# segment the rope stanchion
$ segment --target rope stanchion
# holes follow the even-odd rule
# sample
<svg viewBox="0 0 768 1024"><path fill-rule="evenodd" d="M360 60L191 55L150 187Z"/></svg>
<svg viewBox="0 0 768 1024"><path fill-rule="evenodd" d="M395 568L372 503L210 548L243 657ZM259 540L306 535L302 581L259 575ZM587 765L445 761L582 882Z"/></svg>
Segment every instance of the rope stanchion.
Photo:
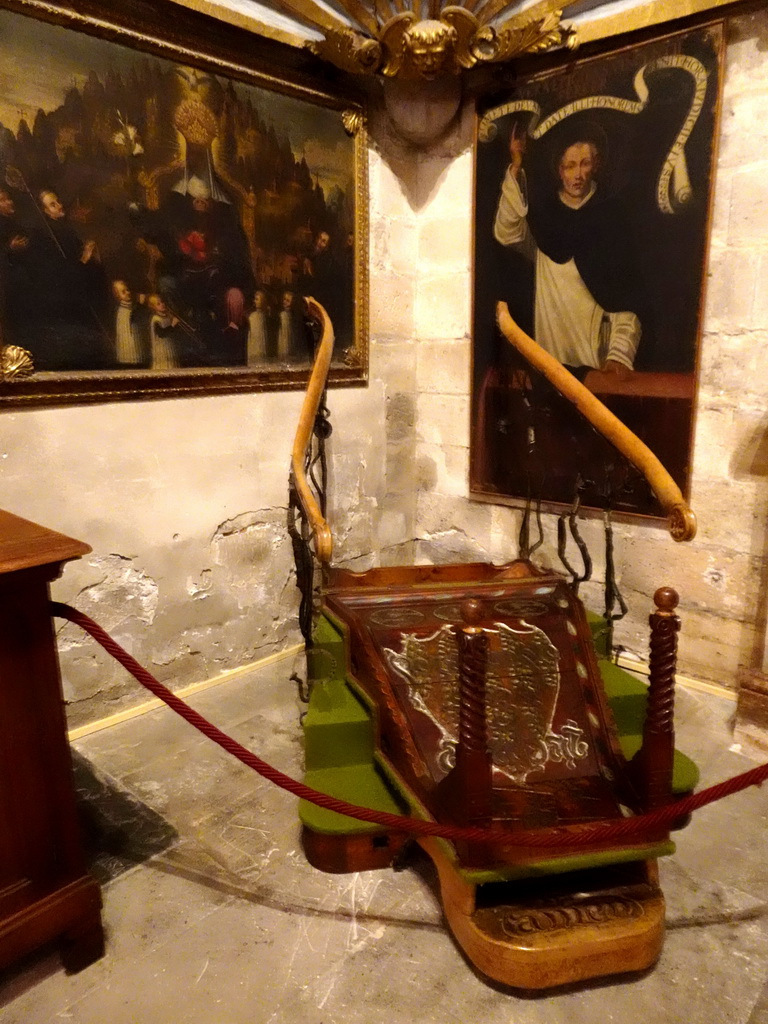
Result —
<svg viewBox="0 0 768 1024"><path fill-rule="evenodd" d="M195 728L264 778L299 798L336 813L381 826L394 832L466 842L485 842L508 849L555 849L559 847L593 846L613 843L624 845L658 841L663 832L689 814L709 804L754 785L761 785L768 777L768 764L759 766L648 814L619 820L597 821L588 825L563 826L512 832L506 829L444 825L437 822L407 817L357 806L313 789L287 775L269 764L216 727L160 682L86 614L59 602L50 602L51 615L73 622L84 630L124 667L140 683Z"/></svg>

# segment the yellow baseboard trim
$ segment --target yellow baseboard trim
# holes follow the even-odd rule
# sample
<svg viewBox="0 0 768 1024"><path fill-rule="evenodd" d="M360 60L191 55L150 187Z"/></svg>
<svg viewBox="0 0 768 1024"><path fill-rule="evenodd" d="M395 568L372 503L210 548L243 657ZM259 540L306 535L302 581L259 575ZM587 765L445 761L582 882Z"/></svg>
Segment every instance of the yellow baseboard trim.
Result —
<svg viewBox="0 0 768 1024"><path fill-rule="evenodd" d="M258 660L223 672L216 676L184 687L174 693L183 699L230 681L246 673L295 656L303 651L303 644L297 644ZM68 730L69 741L74 741L111 727L133 719L165 706L163 702L156 697L96 721ZM681 674L676 674L676 683L694 691L705 693L736 702L738 693L725 687ZM621 653L617 660L618 666L642 675L648 676L648 664L630 655Z"/></svg>
<svg viewBox="0 0 768 1024"><path fill-rule="evenodd" d="M182 688L173 692L182 699L230 681L237 677L254 670L295 656L303 651L303 644L295 644L281 651L269 655L261 659L233 669L226 670L218 675ZM151 699L133 707L128 708L114 714L69 730L68 737L71 742L135 718L166 705L158 698Z"/></svg>
<svg viewBox="0 0 768 1024"><path fill-rule="evenodd" d="M691 690L704 693L736 702L737 698L737 692L723 686L678 673L676 673L675 680L677 685L683 686ZM617 664L621 667L633 672L647 676L649 672L648 664L635 657L621 653L617 659Z"/></svg>

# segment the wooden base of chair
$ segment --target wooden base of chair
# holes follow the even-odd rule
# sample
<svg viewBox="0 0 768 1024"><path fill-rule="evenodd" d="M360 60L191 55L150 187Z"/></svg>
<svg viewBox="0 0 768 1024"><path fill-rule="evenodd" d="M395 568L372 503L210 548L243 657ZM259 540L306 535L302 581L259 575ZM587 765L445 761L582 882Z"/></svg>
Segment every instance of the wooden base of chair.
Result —
<svg viewBox="0 0 768 1024"><path fill-rule="evenodd" d="M308 862L315 868L330 873L345 873L386 868L392 866L407 840L406 835L379 831L375 831L359 834L325 834L317 832L305 825L302 829L302 845Z"/></svg>
<svg viewBox="0 0 768 1024"><path fill-rule="evenodd" d="M419 841L437 867L444 913L454 937L472 964L483 974L500 983L517 988L544 989L615 974L641 971L655 964L663 944L665 902L658 884L656 861L636 862L602 869L512 883L470 884L458 873L437 840L427 839Z"/></svg>
<svg viewBox="0 0 768 1024"><path fill-rule="evenodd" d="M674 752L669 693L653 694L672 679L657 677L649 691L608 662L600 672L584 610L560 577L519 561L508 566L424 566L374 570L358 575L336 570L328 578L324 609L315 630L315 650L325 654L305 720L306 781L315 788L364 806L455 824L493 824L510 832L562 827L575 841L550 850L418 840L436 866L445 918L459 946L479 972L497 982L520 989L543 989L649 968L659 956L664 935L664 899L657 880L655 859L675 849L665 832L630 849L623 845L588 848L578 844L578 826L594 820L621 820L694 785L695 770L686 772ZM392 865L403 839L320 809L300 805L305 851L311 864L329 872L359 871ZM631 758L646 745L644 721L655 725L653 750L664 772L648 791L639 784L657 768ZM656 636L655 657L666 666L674 663L673 643L660 644ZM656 614L676 623L666 598Z"/></svg>
<svg viewBox="0 0 768 1024"><path fill-rule="evenodd" d="M665 902L658 884L656 861L643 861L535 879L477 885L465 880L447 854L446 847L434 839L418 840L437 868L444 916L459 946L480 973L507 986L526 989L546 989L610 975L646 970L657 961L663 943ZM308 862L314 867L333 874L388 868L395 862L407 837L383 831L349 835L318 833L304 825L301 839Z"/></svg>

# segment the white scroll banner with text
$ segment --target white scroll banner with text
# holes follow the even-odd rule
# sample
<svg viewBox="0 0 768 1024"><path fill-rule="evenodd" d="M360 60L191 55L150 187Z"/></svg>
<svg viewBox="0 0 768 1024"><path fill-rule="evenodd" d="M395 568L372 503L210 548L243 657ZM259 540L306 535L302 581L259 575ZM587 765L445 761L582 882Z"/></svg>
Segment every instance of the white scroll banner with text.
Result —
<svg viewBox="0 0 768 1024"><path fill-rule="evenodd" d="M494 108L486 113L479 123L478 136L481 142L489 142L497 135L498 129L495 122L505 115L518 112L527 112L533 115L527 134L534 139L540 139L551 129L572 115L590 110L607 109L629 114L639 114L645 110L649 102L650 92L646 79L658 71L673 68L688 73L694 81L694 94L687 114L674 142L663 163L656 189L658 207L664 213L671 214L690 200L692 193L685 155L685 146L702 110L707 86L707 71L698 59L691 56L678 55L661 57L644 65L635 75L633 84L638 100L633 100L605 95L594 95L575 100L541 120L541 108L535 100L514 100Z"/></svg>

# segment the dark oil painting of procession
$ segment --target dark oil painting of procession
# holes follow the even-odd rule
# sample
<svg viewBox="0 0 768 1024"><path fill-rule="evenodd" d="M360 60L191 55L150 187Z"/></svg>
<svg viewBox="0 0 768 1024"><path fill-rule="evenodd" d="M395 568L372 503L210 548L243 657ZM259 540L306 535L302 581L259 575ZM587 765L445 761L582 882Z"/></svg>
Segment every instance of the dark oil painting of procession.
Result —
<svg viewBox="0 0 768 1024"><path fill-rule="evenodd" d="M495 302L505 301L518 324L597 396L649 446L685 493L689 483L696 368L710 204L713 148L718 110L722 26L714 24L578 62L564 73L546 73L524 80L480 110L476 161L475 288L471 486L476 495L608 508L628 513L658 516L659 508L645 481L545 382L528 368L494 326Z"/></svg>
<svg viewBox="0 0 768 1024"><path fill-rule="evenodd" d="M135 51L129 47L7 11L0 11L3 70L0 74L0 320L2 342L29 350L36 371L68 375L85 371L143 371L182 376L185 370L233 368L290 372L311 362L313 342L304 322L302 297L310 294L327 307L336 331L335 363L354 365L358 355L355 316L356 260L360 259L355 206L356 142L344 129L341 110Z"/></svg>

